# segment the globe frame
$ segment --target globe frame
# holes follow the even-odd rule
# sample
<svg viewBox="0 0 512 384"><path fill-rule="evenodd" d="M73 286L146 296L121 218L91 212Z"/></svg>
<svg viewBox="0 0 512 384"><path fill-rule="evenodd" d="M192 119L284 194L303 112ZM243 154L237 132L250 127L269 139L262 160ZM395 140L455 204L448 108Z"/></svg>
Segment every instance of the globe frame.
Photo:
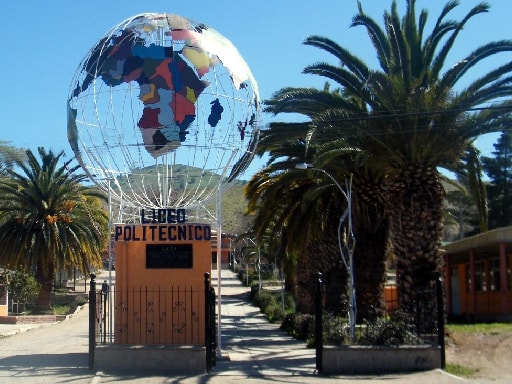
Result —
<svg viewBox="0 0 512 384"><path fill-rule="evenodd" d="M216 220L220 212L213 212L211 206L233 182L250 165L259 139L260 119L260 98L257 84L247 64L230 41L208 26L177 15L162 13L144 13L124 20L108 31L93 47L79 64L72 81L67 103L68 115L68 139L75 156L93 183L109 194L115 222L138 222L140 207L156 209L175 207L185 208L199 220ZM187 138L165 153L148 152L148 144L141 140L140 123L145 105L141 100L141 85L130 80L113 85L107 83L101 57L110 59L114 40L129 29L146 48L154 46L171 47L173 55L181 55L185 62L196 70L199 79L208 83L195 103L195 119L186 130ZM208 70L200 68L181 52L191 47L208 53ZM215 101L223 106L225 113L213 128L210 119ZM176 39L181 33L190 39Z"/></svg>

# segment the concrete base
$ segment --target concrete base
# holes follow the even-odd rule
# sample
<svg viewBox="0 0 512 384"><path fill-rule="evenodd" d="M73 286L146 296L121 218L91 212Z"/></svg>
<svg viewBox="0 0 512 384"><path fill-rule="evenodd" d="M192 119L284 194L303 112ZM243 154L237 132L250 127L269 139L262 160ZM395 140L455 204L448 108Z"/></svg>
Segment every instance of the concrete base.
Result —
<svg viewBox="0 0 512 384"><path fill-rule="evenodd" d="M400 346L396 347L351 345L349 346L325 346L323 352L323 373L328 374L372 374L396 372L417 371L441 368L441 349L437 346L426 346L422 345L416 346Z"/></svg>
<svg viewBox="0 0 512 384"><path fill-rule="evenodd" d="M205 373L205 368L206 352L205 347L197 346L180 346L158 345L133 346L129 345L102 345L96 346L94 356L94 369L101 371L144 371L163 372L187 374L201 374Z"/></svg>

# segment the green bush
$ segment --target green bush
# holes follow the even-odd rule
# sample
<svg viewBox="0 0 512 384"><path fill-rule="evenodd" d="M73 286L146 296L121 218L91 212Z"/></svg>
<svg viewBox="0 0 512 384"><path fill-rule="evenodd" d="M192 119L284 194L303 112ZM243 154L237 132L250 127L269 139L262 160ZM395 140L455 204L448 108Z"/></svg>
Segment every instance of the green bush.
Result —
<svg viewBox="0 0 512 384"><path fill-rule="evenodd" d="M420 339L414 334L414 322L405 314L400 312L396 312L388 319L379 319L367 324L365 334L360 339L358 343L365 345L378 345L395 346L407 344L413 345L420 343Z"/></svg>
<svg viewBox="0 0 512 384"><path fill-rule="evenodd" d="M291 293L285 292L284 302L285 310L286 313L295 313L296 311L296 305L294 296Z"/></svg>
<svg viewBox="0 0 512 384"><path fill-rule="evenodd" d="M345 344L350 338L350 327L346 318L342 318L338 316L326 316L324 313L323 322L323 344L340 345Z"/></svg>
<svg viewBox="0 0 512 384"><path fill-rule="evenodd" d="M274 322L283 321L282 302L281 291L271 291L263 289L260 290L257 284L256 284L251 287L250 298L254 305L258 306L263 314L264 313L269 321ZM295 302L293 297L290 293L285 293L284 302L284 309L285 313L293 313L295 310Z"/></svg>
<svg viewBox="0 0 512 384"><path fill-rule="evenodd" d="M242 283L243 285L248 286L252 286L253 282L257 279L257 274L256 276L255 272L250 270L248 273L245 269L240 269L237 274L238 278Z"/></svg>
<svg viewBox="0 0 512 384"><path fill-rule="evenodd" d="M306 340L314 338L315 325L314 316L309 314L295 313L291 313L286 315L281 325L281 329L285 330L288 334L298 339L302 340Z"/></svg>
<svg viewBox="0 0 512 384"><path fill-rule="evenodd" d="M280 304L275 302L271 302L265 309L265 314L270 322L277 322L282 320L283 319L282 312L282 308Z"/></svg>
<svg viewBox="0 0 512 384"><path fill-rule="evenodd" d="M32 304L35 300L40 290L40 286L33 276L20 269L8 271L4 272L5 276L4 279L8 281L8 288L10 297L13 302L24 304Z"/></svg>
<svg viewBox="0 0 512 384"><path fill-rule="evenodd" d="M260 307L261 311L264 313L266 312L266 308L272 305L278 304L277 303L277 298L271 292L263 290L259 291L259 292L256 290L253 301L256 306Z"/></svg>
<svg viewBox="0 0 512 384"><path fill-rule="evenodd" d="M397 313L389 318L378 319L373 322L361 326L357 328L354 343L361 345L383 345L387 346L410 345L420 344L421 340L414 333L414 323L408 320L406 316L400 313ZM315 319L313 315L297 313L289 313L282 322L281 328L290 335L298 339L306 341L309 347L314 347L316 343L315 336ZM323 322L323 344L340 345L350 342L350 329L346 318L330 316L324 313Z"/></svg>

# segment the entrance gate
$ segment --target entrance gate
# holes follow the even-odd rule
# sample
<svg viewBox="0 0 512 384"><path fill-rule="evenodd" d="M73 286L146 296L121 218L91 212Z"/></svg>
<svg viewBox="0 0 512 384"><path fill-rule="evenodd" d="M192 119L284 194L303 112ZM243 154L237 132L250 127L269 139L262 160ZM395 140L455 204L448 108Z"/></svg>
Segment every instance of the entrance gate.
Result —
<svg viewBox="0 0 512 384"><path fill-rule="evenodd" d="M172 287L168 289L157 290L149 288L127 291L113 289L109 291L97 288L94 274L91 275L89 299L89 368L93 369L95 365L95 350L98 345L106 347L119 344L135 346L157 345L169 349L176 346L205 347L197 350L199 354L203 355L204 371L210 372L216 364L216 322L215 303L216 299L214 290L211 285L209 273L204 273L204 289L195 290L191 287ZM109 300L116 304L113 311L109 311Z"/></svg>

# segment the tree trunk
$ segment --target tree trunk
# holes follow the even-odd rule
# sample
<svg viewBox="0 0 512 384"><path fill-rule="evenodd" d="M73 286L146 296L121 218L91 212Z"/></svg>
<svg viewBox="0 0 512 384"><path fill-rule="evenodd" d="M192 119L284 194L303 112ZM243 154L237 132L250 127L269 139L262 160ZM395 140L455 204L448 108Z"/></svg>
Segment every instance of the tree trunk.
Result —
<svg viewBox="0 0 512 384"><path fill-rule="evenodd" d="M356 244L354 252L354 266L356 297L357 321L372 321L383 316L385 312L384 287L386 280L386 260L388 255L389 241L389 221L385 215L384 192L381 185L365 185L360 182L354 185L352 193L353 221Z"/></svg>
<svg viewBox="0 0 512 384"><path fill-rule="evenodd" d="M324 306L325 310L334 314L346 314L347 308L347 272L342 262L338 244L338 236L337 234L339 219L341 212L334 209L328 212L328 221L321 238L314 240L308 247L306 253L299 258L297 268L297 294L296 299L297 311L303 313L313 314L315 306L314 304L317 276L318 271L322 273L323 286L325 290L324 297Z"/></svg>
<svg viewBox="0 0 512 384"><path fill-rule="evenodd" d="M284 288L286 292L289 292L295 296L296 295L297 277L297 263L292 261L289 261L283 264L283 273L285 281L285 286Z"/></svg>
<svg viewBox="0 0 512 384"><path fill-rule="evenodd" d="M398 174L389 190L389 213L393 251L395 256L399 302L399 309L414 316L414 301L415 293L426 287L436 273L442 273L443 261L441 250L441 242L443 229L442 220L444 191L437 170L429 167L411 167Z"/></svg>
<svg viewBox="0 0 512 384"><path fill-rule="evenodd" d="M386 251L388 243L388 226L383 226L373 231L365 229L359 229L356 233L356 245L354 253L354 270L355 278L357 318L358 322L363 321L372 321L377 318L381 318L385 311L384 292L384 286L386 279Z"/></svg>
<svg viewBox="0 0 512 384"><path fill-rule="evenodd" d="M36 304L38 310L45 311L51 309L51 295L53 287L54 279L54 264L49 262L45 269L39 261L38 262L36 275L36 279L41 286L37 299Z"/></svg>

